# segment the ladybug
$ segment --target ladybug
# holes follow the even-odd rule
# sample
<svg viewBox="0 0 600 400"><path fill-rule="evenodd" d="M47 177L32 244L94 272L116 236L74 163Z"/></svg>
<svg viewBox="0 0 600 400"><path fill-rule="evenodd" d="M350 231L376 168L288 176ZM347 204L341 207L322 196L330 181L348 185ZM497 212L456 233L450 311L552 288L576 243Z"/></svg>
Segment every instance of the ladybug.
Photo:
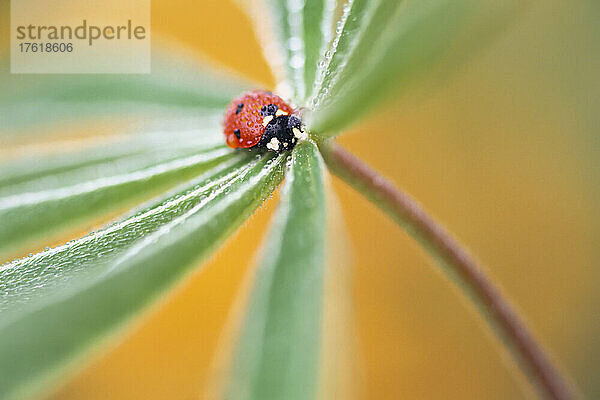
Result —
<svg viewBox="0 0 600 400"><path fill-rule="evenodd" d="M301 120L293 114L293 109L280 97L270 92L262 91L251 91L243 94L231 102L226 111L223 125L227 145L232 148L264 148L279 152L291 149L298 141L308 137Z"/></svg>

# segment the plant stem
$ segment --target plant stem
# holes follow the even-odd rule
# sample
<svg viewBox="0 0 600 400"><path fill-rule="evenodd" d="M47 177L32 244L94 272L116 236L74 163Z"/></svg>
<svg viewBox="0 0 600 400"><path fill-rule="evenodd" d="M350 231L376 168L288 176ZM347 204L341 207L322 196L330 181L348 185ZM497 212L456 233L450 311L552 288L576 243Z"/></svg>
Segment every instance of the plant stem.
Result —
<svg viewBox="0 0 600 400"><path fill-rule="evenodd" d="M563 400L576 398L576 392L568 380L554 365L513 307L464 247L459 243L413 199L364 163L333 142L321 142L320 148L327 164L331 171L348 183L389 215L403 228L419 242L440 265L468 291L492 327L496 327L495 332L504 339L522 368L532 377L544 398Z"/></svg>

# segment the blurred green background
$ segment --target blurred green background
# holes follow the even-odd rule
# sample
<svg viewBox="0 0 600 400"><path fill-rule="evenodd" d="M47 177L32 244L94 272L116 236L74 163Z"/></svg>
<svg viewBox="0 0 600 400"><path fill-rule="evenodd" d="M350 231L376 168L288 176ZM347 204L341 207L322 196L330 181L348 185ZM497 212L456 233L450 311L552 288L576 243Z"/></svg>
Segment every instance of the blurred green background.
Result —
<svg viewBox="0 0 600 400"><path fill-rule="evenodd" d="M600 5L596 2L536 1L509 29L442 86L402 96L339 139L349 149L412 194L472 250L522 312L537 334L590 399L600 397L600 276L598 269L600 131ZM532 396L509 359L463 297L406 234L361 197L333 178L333 186L340 201L353 250L353 315L357 334L347 351L359 365L357 398L370 399L425 398L502 399ZM210 260L209 265L182 286L120 344L95 361L53 396L58 399L204 398L211 367L231 307L252 263L254 252L265 230L275 202L269 202ZM152 37L171 40L268 87L275 85L248 20L236 4L226 1L152 1ZM3 1L0 46L8 51L8 1ZM0 157L9 157L11 148L0 149Z"/></svg>

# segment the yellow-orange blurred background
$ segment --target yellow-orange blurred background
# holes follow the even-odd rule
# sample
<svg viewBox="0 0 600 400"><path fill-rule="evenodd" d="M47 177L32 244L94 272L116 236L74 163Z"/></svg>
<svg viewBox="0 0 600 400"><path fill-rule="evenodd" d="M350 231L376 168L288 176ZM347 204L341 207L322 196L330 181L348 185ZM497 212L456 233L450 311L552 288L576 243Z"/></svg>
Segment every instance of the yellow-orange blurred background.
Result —
<svg viewBox="0 0 600 400"><path fill-rule="evenodd" d="M339 139L343 144L416 197L475 253L531 323L533 329L590 398L600 397L600 303L597 242L598 226L598 108L600 104L600 49L599 7L591 2L567 2L539 1L485 51L435 92L402 97ZM358 340L348 352L359 354L364 399L418 398L504 399L530 396L498 344L463 297L407 235L352 190L334 178L333 185L340 200L353 249L354 271L354 313ZM264 233L275 202L263 208L199 271L114 349L93 362L53 396L57 399L183 399L202 398L213 358L231 306L254 257L255 244ZM230 1L157 0L152 2L152 35L169 38L271 88L275 84L245 15ZM5 5L2 26L7 22Z"/></svg>

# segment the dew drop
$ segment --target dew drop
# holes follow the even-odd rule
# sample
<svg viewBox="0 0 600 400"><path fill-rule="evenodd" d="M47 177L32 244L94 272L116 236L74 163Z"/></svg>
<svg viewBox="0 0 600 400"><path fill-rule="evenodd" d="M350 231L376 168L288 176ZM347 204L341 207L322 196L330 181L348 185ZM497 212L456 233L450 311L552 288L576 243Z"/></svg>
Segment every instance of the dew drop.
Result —
<svg viewBox="0 0 600 400"><path fill-rule="evenodd" d="M291 64L292 68L297 69L302 68L304 64L304 58L302 55L296 54L290 60L290 66Z"/></svg>

